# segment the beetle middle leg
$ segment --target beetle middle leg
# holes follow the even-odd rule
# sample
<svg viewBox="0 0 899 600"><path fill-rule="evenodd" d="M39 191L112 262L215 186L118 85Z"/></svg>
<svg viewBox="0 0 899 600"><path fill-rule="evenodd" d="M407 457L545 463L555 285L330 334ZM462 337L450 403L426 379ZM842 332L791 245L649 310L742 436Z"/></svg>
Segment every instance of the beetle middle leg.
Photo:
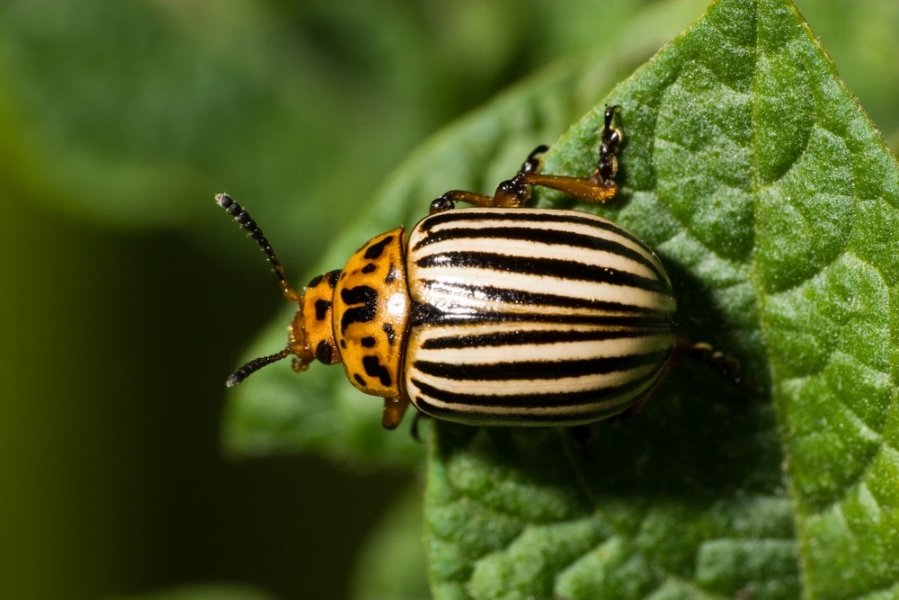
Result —
<svg viewBox="0 0 899 600"><path fill-rule="evenodd" d="M524 168L513 181L520 178L521 184L527 186L541 186L558 190L578 200L586 202L604 202L614 197L617 192L617 186L614 180L618 167L617 153L622 139L621 131L612 125L617 106L607 106L605 110L598 157L593 174L589 177L574 177L538 173L535 168L529 171Z"/></svg>
<svg viewBox="0 0 899 600"><path fill-rule="evenodd" d="M590 177L578 177L538 173L539 156L549 148L540 145L530 154L514 177L501 182L492 196L460 190L449 191L431 203L430 214L454 208L456 202L464 202L481 207L514 208L526 206L531 199L531 190L535 185L558 190L578 200L586 202L605 202L617 194L617 186L614 181L618 166L617 154L622 138L620 130L614 127L612 123L618 106L607 106L605 110L599 154L593 173Z"/></svg>

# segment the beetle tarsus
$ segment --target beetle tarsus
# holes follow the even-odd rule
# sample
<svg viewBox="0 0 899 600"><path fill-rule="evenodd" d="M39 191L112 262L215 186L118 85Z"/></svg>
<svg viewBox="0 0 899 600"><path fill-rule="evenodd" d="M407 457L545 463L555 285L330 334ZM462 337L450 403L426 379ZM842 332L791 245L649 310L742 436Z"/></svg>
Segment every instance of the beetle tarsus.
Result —
<svg viewBox="0 0 899 600"><path fill-rule="evenodd" d="M450 210L455 209L455 201L447 193L431 202L429 210L429 214L431 215Z"/></svg>
<svg viewBox="0 0 899 600"><path fill-rule="evenodd" d="M530 173L535 172L538 170L540 162L540 156L550 149L548 146L542 144L538 146L530 153L520 169L519 173Z"/></svg>
<svg viewBox="0 0 899 600"><path fill-rule="evenodd" d="M614 185L613 180L618 170L617 152L622 139L621 131L612 125L615 113L620 107L616 105L612 105L605 108L603 129L601 135L600 152L594 176L599 184L607 186Z"/></svg>

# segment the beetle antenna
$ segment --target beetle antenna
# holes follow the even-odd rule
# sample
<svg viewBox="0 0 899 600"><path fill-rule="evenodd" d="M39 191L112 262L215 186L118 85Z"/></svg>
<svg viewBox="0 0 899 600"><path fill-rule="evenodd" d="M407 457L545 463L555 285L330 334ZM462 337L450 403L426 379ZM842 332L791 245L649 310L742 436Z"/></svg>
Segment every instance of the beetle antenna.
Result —
<svg viewBox="0 0 899 600"><path fill-rule="evenodd" d="M292 353L289 348L285 348L278 353L253 359L242 366L232 373L226 381L226 387L233 387L239 384L254 372L268 365L281 360L287 357Z"/></svg>
<svg viewBox="0 0 899 600"><path fill-rule="evenodd" d="M215 196L216 202L231 215L234 219L257 243L265 254L268 261L272 267L285 297L291 301L298 301L301 296L290 283L286 276L284 269L267 239L257 224L245 209L226 193L220 193ZM257 369L252 369L251 372Z"/></svg>

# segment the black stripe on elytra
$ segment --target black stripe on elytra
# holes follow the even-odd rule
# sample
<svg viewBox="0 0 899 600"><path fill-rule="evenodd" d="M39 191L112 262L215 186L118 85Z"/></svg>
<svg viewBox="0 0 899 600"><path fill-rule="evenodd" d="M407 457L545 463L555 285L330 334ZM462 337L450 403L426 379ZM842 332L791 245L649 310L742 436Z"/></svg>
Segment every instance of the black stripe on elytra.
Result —
<svg viewBox="0 0 899 600"><path fill-rule="evenodd" d="M492 208L488 210L470 210L464 209L441 212L427 217L417 226L421 231L428 232L435 226L450 222L465 221L507 221L513 224L517 221L524 222L578 224L591 226L613 232L642 245L646 245L633 234L614 223L580 211L551 209L522 209L512 212L501 209Z"/></svg>
<svg viewBox="0 0 899 600"><path fill-rule="evenodd" d="M509 331L466 335L462 334L428 338L421 343L421 348L428 350L504 346L517 345L538 345L585 341L598 341L644 337L653 334L645 329L616 328L612 329L601 328L586 330L557 329L553 330L521 330L516 328Z"/></svg>
<svg viewBox="0 0 899 600"><path fill-rule="evenodd" d="M376 315L376 307L378 295L376 290L368 286L361 285L350 288L341 289L341 298L348 306L344 311L341 320L341 331L344 332L352 323L368 322L372 321Z"/></svg>
<svg viewBox="0 0 899 600"><path fill-rule="evenodd" d="M608 267L597 266L570 260L507 255L489 252L469 251L453 251L422 257L414 263L421 268L465 268L489 270L571 280L606 283L611 285L631 287L666 294L672 293L666 281L643 277Z"/></svg>
<svg viewBox="0 0 899 600"><path fill-rule="evenodd" d="M419 283L432 291L463 298L483 298L485 302L498 302L523 306L547 306L571 309L579 309L608 312L621 312L633 314L652 314L658 311L630 304L625 304L617 302L597 300L589 297L576 297L545 293L539 293L507 288L476 284L467 284L420 278ZM666 290L666 294L670 296L670 291Z"/></svg>
<svg viewBox="0 0 899 600"><path fill-rule="evenodd" d="M468 414L465 410L460 411L438 407L428 402L427 397L442 402L474 407L472 412L477 412L476 407L481 406L519 408L525 410L540 407L565 407L594 404L615 401L628 394L638 393L649 388L661 373L661 369L645 377L641 377L616 386L601 386L573 392L561 393L496 395L477 393L473 394L453 392L427 384L413 377L410 382L419 389L420 394L416 396L416 404L430 414ZM548 416L545 420L555 420L554 416ZM497 417L494 415L485 415L486 418Z"/></svg>
<svg viewBox="0 0 899 600"><path fill-rule="evenodd" d="M500 362L485 364L464 364L423 361L414 361L412 367L425 374L445 379L475 381L534 380L578 377L627 371L648 365L664 363L671 351L667 350L640 354L571 360L521 361Z"/></svg>
<svg viewBox="0 0 899 600"><path fill-rule="evenodd" d="M479 410L481 406L495 406L494 401L495 396L489 396L480 403L463 405L463 409L432 404L427 397L420 395L415 398L415 405L421 410L433 417L485 425L507 425L511 423L527 424L550 423L561 425L595 422L619 414L630 406L643 390L635 392L622 391L619 395L595 401L597 393L590 393L571 402L559 405L560 395L548 395L542 399L534 395L533 402L505 405L501 414ZM553 408L566 411L564 413L552 412ZM550 412L537 412L541 409L550 409ZM564 397L576 397L573 393Z"/></svg>
<svg viewBox="0 0 899 600"><path fill-rule="evenodd" d="M393 240L393 236L391 235L367 247L363 256L365 259L372 260L380 257L387 245Z"/></svg>
<svg viewBox="0 0 899 600"><path fill-rule="evenodd" d="M559 245L605 252L620 256L638 263L653 272L659 280L665 279L658 266L644 255L625 245L598 235L590 235L557 229L537 229L521 227L507 227L503 226L489 229L479 228L447 228L432 232L427 236L418 241L411 251L417 251L426 246L448 240L491 239L506 239L532 242L549 245ZM641 247L646 247L641 243Z"/></svg>
<svg viewBox="0 0 899 600"><path fill-rule="evenodd" d="M673 330L674 325L672 313L635 308L633 314L579 314L532 312L521 313L501 311L480 310L444 312L431 305L414 303L412 307L410 327L415 327L430 324L448 326L481 323L510 323L517 322L586 325L639 328L644 330L665 332Z"/></svg>

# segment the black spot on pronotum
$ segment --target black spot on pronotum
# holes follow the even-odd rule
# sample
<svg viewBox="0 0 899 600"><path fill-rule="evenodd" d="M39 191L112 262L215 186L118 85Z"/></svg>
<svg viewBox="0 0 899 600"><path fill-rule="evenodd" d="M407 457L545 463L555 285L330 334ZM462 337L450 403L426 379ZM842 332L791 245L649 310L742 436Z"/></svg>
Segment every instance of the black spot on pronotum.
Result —
<svg viewBox="0 0 899 600"><path fill-rule="evenodd" d="M357 286L355 287L341 290L341 299L348 305L343 314L341 320L341 331L345 332L348 327L354 323L362 323L372 321L376 315L377 291L369 286Z"/></svg>
<svg viewBox="0 0 899 600"><path fill-rule="evenodd" d="M377 356L365 356L362 360L363 366L367 375L378 378L381 384L385 387L389 387L392 383L392 379L388 369L381 364Z"/></svg>
<svg viewBox="0 0 899 600"><path fill-rule="evenodd" d="M388 236L380 241L369 246L364 253L364 258L370 260L378 258L383 252L386 246L393 240L393 236Z"/></svg>
<svg viewBox="0 0 899 600"><path fill-rule="evenodd" d="M309 288L313 288L319 285L323 279L325 275L318 275L308 282L307 287Z"/></svg>
<svg viewBox="0 0 899 600"><path fill-rule="evenodd" d="M366 336L361 339L361 345L366 348L371 348L375 346L376 342L375 338L370 336Z"/></svg>
<svg viewBox="0 0 899 600"><path fill-rule="evenodd" d="M335 288L337 283L341 276L342 272L339 270L335 270L326 274L329 287Z"/></svg>
<svg viewBox="0 0 899 600"><path fill-rule="evenodd" d="M367 263L361 270L361 272L365 274L369 274L373 272L377 269L377 265L374 263Z"/></svg>
<svg viewBox="0 0 899 600"><path fill-rule="evenodd" d="M331 364L333 357L333 347L325 341L320 341L316 348L315 353L316 359L325 364Z"/></svg>
<svg viewBox="0 0 899 600"><path fill-rule="evenodd" d="M320 321L324 320L327 316L328 311L331 305L331 302L324 300L320 299L315 301L315 318Z"/></svg>
<svg viewBox="0 0 899 600"><path fill-rule="evenodd" d="M397 270L394 264L391 264L385 277L384 282L387 284L389 284L396 280L397 276Z"/></svg>
<svg viewBox="0 0 899 600"><path fill-rule="evenodd" d="M373 304L377 297L377 291L369 286L362 285L349 288L345 288L341 290L341 299L348 305L369 304Z"/></svg>
<svg viewBox="0 0 899 600"><path fill-rule="evenodd" d="M347 345L346 340L342 339L341 338L340 343L341 348L346 349L347 347Z"/></svg>
<svg viewBox="0 0 899 600"><path fill-rule="evenodd" d="M360 375L360 374L357 373L353 374L353 376L354 380L361 386L365 387L367 385L364 378Z"/></svg>
<svg viewBox="0 0 899 600"><path fill-rule="evenodd" d="M388 323L382 324L382 329L385 333L387 337L388 342L391 346L395 343L396 337L396 333L392 325Z"/></svg>

